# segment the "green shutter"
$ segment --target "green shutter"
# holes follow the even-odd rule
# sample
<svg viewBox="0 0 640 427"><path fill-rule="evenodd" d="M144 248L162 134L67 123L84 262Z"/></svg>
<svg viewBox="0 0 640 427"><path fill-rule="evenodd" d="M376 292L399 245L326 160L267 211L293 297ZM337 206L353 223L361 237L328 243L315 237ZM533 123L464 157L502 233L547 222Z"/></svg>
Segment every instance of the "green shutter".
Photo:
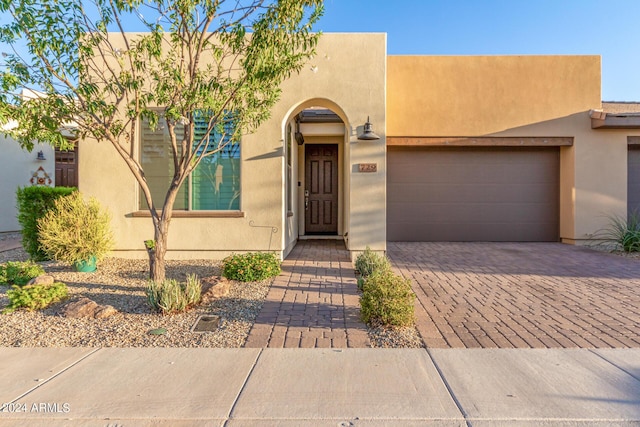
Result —
<svg viewBox="0 0 640 427"><path fill-rule="evenodd" d="M202 151L207 152L218 151L213 154L206 156L200 163L191 175L192 205L192 210L240 210L240 142L231 141L234 126L232 118L225 117L223 124L219 124L209 135L207 144ZM197 146L197 142L203 138L207 130L208 118L204 115L195 120L195 139L194 146Z"/></svg>

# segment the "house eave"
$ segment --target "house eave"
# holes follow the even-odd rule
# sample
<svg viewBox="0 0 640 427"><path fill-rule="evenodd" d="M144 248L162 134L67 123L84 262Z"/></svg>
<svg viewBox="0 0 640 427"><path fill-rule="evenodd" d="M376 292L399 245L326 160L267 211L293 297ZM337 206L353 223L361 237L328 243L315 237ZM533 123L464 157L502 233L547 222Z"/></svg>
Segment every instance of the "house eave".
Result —
<svg viewBox="0 0 640 427"><path fill-rule="evenodd" d="M599 110L590 110L591 126L592 129L640 129L640 113L621 113L615 114L609 113Z"/></svg>

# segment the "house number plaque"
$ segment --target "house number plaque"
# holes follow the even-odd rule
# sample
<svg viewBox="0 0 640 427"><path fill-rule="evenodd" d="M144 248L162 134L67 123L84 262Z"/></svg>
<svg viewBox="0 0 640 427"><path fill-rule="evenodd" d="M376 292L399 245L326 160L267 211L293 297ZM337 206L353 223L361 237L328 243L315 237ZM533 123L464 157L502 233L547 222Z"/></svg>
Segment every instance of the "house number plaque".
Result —
<svg viewBox="0 0 640 427"><path fill-rule="evenodd" d="M359 166L359 172L368 173L377 172L377 163L360 163Z"/></svg>

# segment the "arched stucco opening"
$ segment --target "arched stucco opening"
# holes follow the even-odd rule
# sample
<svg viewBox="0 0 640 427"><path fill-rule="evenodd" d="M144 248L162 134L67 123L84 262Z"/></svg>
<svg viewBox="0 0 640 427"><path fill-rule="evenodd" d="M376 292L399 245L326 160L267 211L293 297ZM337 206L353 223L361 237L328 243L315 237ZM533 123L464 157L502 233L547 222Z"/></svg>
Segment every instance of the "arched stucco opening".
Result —
<svg viewBox="0 0 640 427"><path fill-rule="evenodd" d="M312 238L335 239L345 239L348 233L349 172L347 166L349 162L349 141L352 133L347 115L343 109L333 101L322 98L314 98L299 103L291 108L283 119L282 124L285 158L283 171L285 179L283 199L284 203L284 239L285 257L299 239Z"/></svg>

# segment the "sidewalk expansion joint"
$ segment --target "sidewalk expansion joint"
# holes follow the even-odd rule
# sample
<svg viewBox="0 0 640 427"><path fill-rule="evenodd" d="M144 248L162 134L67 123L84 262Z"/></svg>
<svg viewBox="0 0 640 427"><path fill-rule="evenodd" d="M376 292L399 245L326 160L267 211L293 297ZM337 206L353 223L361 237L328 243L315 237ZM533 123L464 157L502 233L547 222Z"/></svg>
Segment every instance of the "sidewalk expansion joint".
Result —
<svg viewBox="0 0 640 427"><path fill-rule="evenodd" d="M627 374L633 378L638 381L640 381L640 377L636 374L627 370L611 361L606 358L592 349L587 350L606 362Z"/></svg>
<svg viewBox="0 0 640 427"><path fill-rule="evenodd" d="M11 403L13 403L23 398L37 389L41 387L50 382L62 374L102 349L100 346L84 356L72 363L68 366L62 369L54 375L40 382L35 386L23 393L19 396L12 400Z"/></svg>
<svg viewBox="0 0 640 427"><path fill-rule="evenodd" d="M441 369L429 349L425 347L425 351L426 351L440 377L441 380L445 386L451 398L460 412L464 419L467 427L472 427L472 425L469 417L462 405L455 395L452 388L446 379Z"/></svg>
<svg viewBox="0 0 640 427"><path fill-rule="evenodd" d="M243 392L249 380L263 353L264 349L260 349L260 350L253 364L237 394L226 417L224 425L226 426L228 422L232 419L232 415L235 409L239 399Z"/></svg>

